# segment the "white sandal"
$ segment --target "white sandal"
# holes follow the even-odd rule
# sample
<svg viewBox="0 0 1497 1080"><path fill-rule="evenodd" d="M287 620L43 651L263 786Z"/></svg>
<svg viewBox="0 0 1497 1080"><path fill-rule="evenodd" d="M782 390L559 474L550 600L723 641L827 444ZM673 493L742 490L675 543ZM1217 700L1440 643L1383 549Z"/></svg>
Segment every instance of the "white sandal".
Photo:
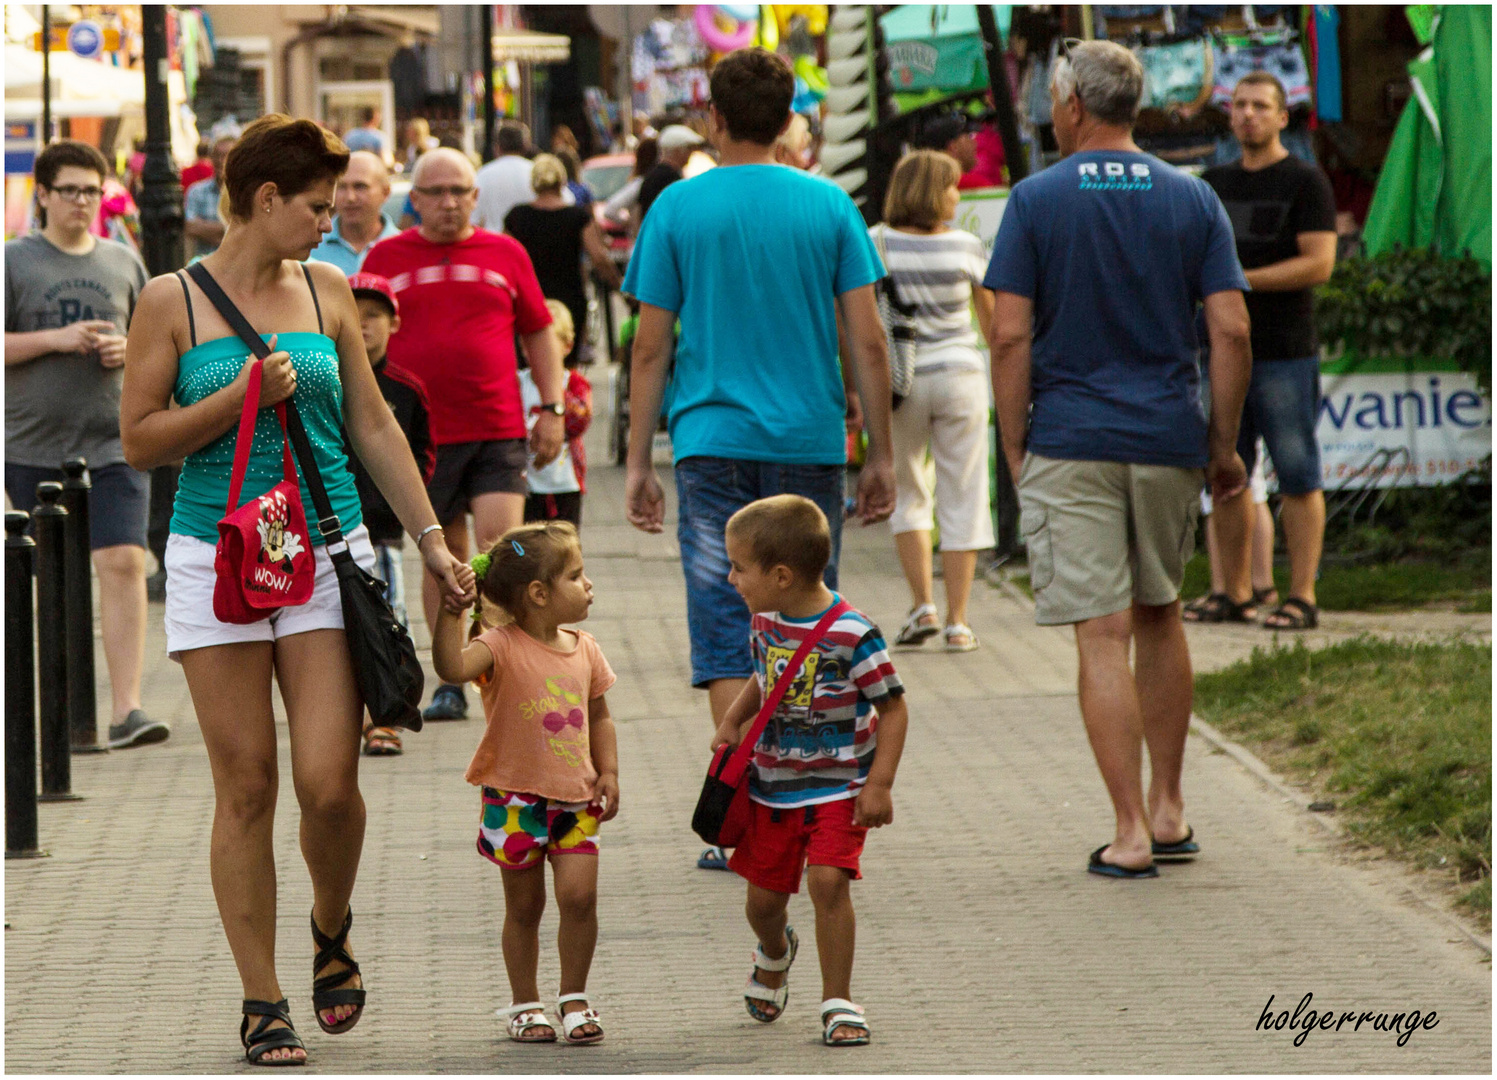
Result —
<svg viewBox="0 0 1497 1080"><path fill-rule="evenodd" d="M968 625L960 623L948 624L944 629L945 647L947 652L959 653L972 651L978 648L979 643L974 631ZM965 636L967 640L965 644L954 644L952 639L959 636Z"/></svg>
<svg viewBox="0 0 1497 1080"><path fill-rule="evenodd" d="M781 1016L788 1001L788 977L779 987L771 988L757 981L752 972L744 992L746 1008L752 1018L763 1023L772 1023ZM798 938L793 928L787 925L785 932L788 947L784 956L777 959L768 958L759 944L755 944L753 963L758 970L769 972L788 972L795 958L798 948ZM763 1015L755 1007L759 1001L777 1009L772 1017Z"/></svg>
<svg viewBox="0 0 1497 1080"><path fill-rule="evenodd" d="M574 1001L588 1001L587 993L573 993L560 996L557 1003L563 1030L563 1037L566 1042L573 1045L585 1045L598 1042L605 1038L598 1013L590 1007L569 1013L562 1010L565 1004ZM597 1028L596 1033L589 1035L573 1036L576 1030L591 1024Z"/></svg>
<svg viewBox="0 0 1497 1080"><path fill-rule="evenodd" d="M913 609L896 637L894 644L897 647L919 647L929 638L939 633L941 628L936 624L937 610L933 604L923 604ZM922 623L921 620L930 617L931 623Z"/></svg>
<svg viewBox="0 0 1497 1080"><path fill-rule="evenodd" d="M824 1000L821 1004L821 1019L824 1026L823 1041L826 1046L863 1046L869 1044L871 1033L862 1007L848 1000L834 998ZM862 1030L863 1035L842 1039L832 1039L833 1032L840 1027L849 1027Z"/></svg>
<svg viewBox="0 0 1497 1080"><path fill-rule="evenodd" d="M556 1042L556 1034L554 1026L546 1017L542 1003L538 1002L529 1002L496 1010L495 1015L508 1021L508 1037L513 1041L526 1043ZM550 1035L528 1037L527 1033L538 1026L550 1029Z"/></svg>

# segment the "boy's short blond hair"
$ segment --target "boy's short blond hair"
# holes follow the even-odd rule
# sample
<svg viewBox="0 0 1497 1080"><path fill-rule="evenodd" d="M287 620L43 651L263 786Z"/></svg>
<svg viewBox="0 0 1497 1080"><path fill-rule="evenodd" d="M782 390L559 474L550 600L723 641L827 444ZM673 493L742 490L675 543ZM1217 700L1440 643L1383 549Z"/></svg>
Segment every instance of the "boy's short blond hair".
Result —
<svg viewBox="0 0 1497 1080"><path fill-rule="evenodd" d="M570 311L565 304L558 300L548 299L545 304L552 316L552 329L563 348L563 352L569 352L575 340L575 324Z"/></svg>
<svg viewBox="0 0 1497 1080"><path fill-rule="evenodd" d="M727 522L726 535L745 544L752 559L764 571L783 564L790 569L802 585L810 585L820 580L831 557L831 533L825 513L812 500L796 494L782 494L758 500L737 511Z"/></svg>

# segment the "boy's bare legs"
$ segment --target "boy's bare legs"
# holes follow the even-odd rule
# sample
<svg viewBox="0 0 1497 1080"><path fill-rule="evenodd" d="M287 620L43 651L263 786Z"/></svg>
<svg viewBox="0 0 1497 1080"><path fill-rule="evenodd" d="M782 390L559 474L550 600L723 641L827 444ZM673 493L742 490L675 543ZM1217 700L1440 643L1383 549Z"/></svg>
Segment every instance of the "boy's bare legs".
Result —
<svg viewBox="0 0 1497 1080"><path fill-rule="evenodd" d="M539 954L539 926L545 906L545 877L542 860L524 869L500 868L505 898L505 913L501 941L503 957L512 993L512 1005L540 1000L537 977ZM540 1033L538 1025L530 1031Z"/></svg>
<svg viewBox="0 0 1497 1080"><path fill-rule="evenodd" d="M552 857L553 885L559 910L558 949L560 964L560 995L585 992L598 932L596 897L598 861L595 856L580 854L562 855ZM573 1037L588 1037L599 1033L598 1026L590 1023L578 1026ZM590 1002L578 1000L565 1003L562 1007L563 1013L582 1011L590 1006Z"/></svg>
<svg viewBox="0 0 1497 1080"><path fill-rule="evenodd" d="M807 886L816 913L816 937L823 982L822 1001L837 998L851 1000L851 978L854 956L856 929L855 912L851 901L849 872L839 867L812 865L807 867ZM831 1033L834 1041L864 1037L865 1031L845 1025L840 1025Z"/></svg>
<svg viewBox="0 0 1497 1080"><path fill-rule="evenodd" d="M99 612L103 645L112 694L111 724L123 723L131 711L140 708L147 617L146 548L126 544L102 548L92 552L92 560L99 579Z"/></svg>
<svg viewBox="0 0 1497 1080"><path fill-rule="evenodd" d="M770 890L749 883L747 887L746 916L765 955L774 961L784 957L788 950L788 939L786 935L788 894ZM755 966L753 979L765 987L776 989L783 985L789 972L781 971L769 972ZM779 1016L772 1003L760 1001L756 1006L767 1015Z"/></svg>

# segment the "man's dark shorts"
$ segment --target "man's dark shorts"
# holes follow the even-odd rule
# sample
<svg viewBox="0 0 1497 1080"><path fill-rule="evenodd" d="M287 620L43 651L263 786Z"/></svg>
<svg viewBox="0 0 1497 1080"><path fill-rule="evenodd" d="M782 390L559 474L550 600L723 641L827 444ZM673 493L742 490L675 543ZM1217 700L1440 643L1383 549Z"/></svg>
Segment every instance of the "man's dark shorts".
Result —
<svg viewBox="0 0 1497 1080"><path fill-rule="evenodd" d="M91 550L126 545L146 547L150 484L148 474L136 471L127 464L121 463L87 471L91 486L88 505ZM4 469L4 482L7 495L15 509L31 513L37 502L35 492L37 484L46 481L63 481L65 477L61 469L30 466L6 462Z"/></svg>
<svg viewBox="0 0 1497 1080"><path fill-rule="evenodd" d="M1316 427L1321 404L1320 369L1318 356L1295 359L1255 361L1239 430L1238 451L1250 475L1256 460L1258 438L1261 434L1277 475L1278 490L1285 495L1302 495L1323 489L1323 477Z"/></svg>
<svg viewBox="0 0 1497 1080"><path fill-rule="evenodd" d="M526 474L527 458L525 439L494 440L437 445L435 469L426 490L439 521L448 525L468 510L473 498L487 494L504 493L524 496L527 492Z"/></svg>
<svg viewBox="0 0 1497 1080"><path fill-rule="evenodd" d="M740 595L728 580L730 566L725 547L726 522L736 511L758 499L778 494L800 494L814 501L826 515L831 531L831 560L822 577L829 588L836 589L842 527L845 473L844 465L784 464L692 455L678 462L675 470L678 494L678 542L686 583L692 686L701 688L720 678L751 678L754 673L749 641L750 614Z"/></svg>

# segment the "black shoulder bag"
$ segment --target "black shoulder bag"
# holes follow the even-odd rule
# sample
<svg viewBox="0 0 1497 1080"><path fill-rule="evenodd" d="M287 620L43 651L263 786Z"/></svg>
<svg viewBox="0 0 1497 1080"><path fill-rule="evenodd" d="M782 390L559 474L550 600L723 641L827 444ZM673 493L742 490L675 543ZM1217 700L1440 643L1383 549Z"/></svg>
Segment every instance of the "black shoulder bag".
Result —
<svg viewBox="0 0 1497 1080"><path fill-rule="evenodd" d="M345 631L356 681L375 726L422 729L420 707L425 677L408 630L396 619L384 593L384 585L358 565L352 557L326 491L321 474L294 400L285 400L287 430L319 519L317 523L338 578ZM186 270L241 340L262 360L271 353L269 348L200 262Z"/></svg>

